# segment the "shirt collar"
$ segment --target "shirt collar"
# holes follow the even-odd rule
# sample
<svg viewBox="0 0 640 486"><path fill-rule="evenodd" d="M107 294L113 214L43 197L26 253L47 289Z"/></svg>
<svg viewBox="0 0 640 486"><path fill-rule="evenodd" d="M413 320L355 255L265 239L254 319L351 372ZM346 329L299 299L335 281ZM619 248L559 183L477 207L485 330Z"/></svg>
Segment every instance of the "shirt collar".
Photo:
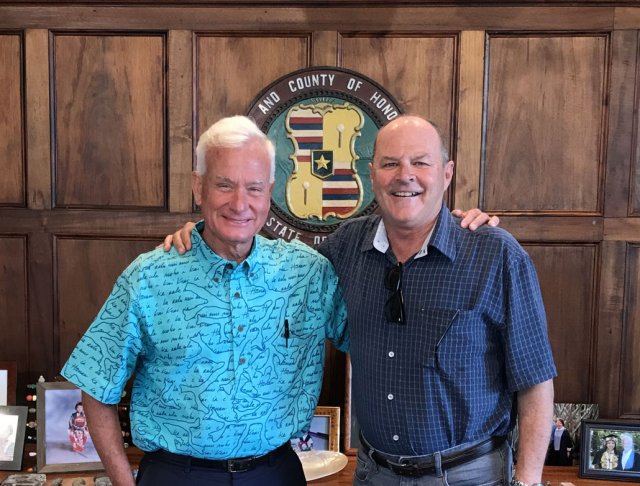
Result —
<svg viewBox="0 0 640 486"><path fill-rule="evenodd" d="M417 259L427 255L429 246L434 247L451 260L455 262L456 254L456 233L459 227L459 219L453 217L444 203L443 204L435 225L427 236L421 248L413 259ZM389 248L389 242L383 220L381 218L375 228L375 233L371 236L365 236L366 240L363 244L362 251L374 248L382 253L386 253Z"/></svg>
<svg viewBox="0 0 640 486"><path fill-rule="evenodd" d="M246 276L251 280L259 266L259 255L261 252L261 248L264 244L261 237L258 235L254 236L254 240L249 254L243 262L239 263L227 260L218 255L215 251L212 250L202 237L201 233L204 228L204 221L202 220L196 223L191 235L192 246L200 258L204 260L206 265L212 268L215 277L220 278L224 276L225 272L233 271L239 266Z"/></svg>
<svg viewBox="0 0 640 486"><path fill-rule="evenodd" d="M373 247L382 253L386 253L390 245L388 239L384 222L381 218L373 240ZM433 233L435 226L434 226L427 236L423 243L421 249L417 253L413 259L418 259L428 254L428 248L429 242Z"/></svg>

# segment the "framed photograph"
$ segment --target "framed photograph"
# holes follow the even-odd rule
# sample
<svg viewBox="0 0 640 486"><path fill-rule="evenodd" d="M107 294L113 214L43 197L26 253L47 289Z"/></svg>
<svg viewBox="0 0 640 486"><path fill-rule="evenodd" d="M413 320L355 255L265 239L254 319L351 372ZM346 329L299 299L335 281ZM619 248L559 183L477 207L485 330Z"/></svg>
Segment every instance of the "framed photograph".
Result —
<svg viewBox="0 0 640 486"><path fill-rule="evenodd" d="M80 390L69 382L46 382L37 384L37 469L39 473L102 470L103 466L101 462L89 433L82 403Z"/></svg>
<svg viewBox="0 0 640 486"><path fill-rule="evenodd" d="M359 434L360 431L357 418L354 407L352 397L351 383L352 373L350 359L349 355L347 355L346 365L345 388L345 398L344 417L343 421L344 425L343 446L345 455L356 455L360 445Z"/></svg>
<svg viewBox="0 0 640 486"><path fill-rule="evenodd" d="M15 361L0 361L0 406L11 406L16 405L16 394L17 372L17 365Z"/></svg>
<svg viewBox="0 0 640 486"><path fill-rule="evenodd" d="M27 413L28 408L20 406L0 406L0 470L20 470L22 465L22 460L24 444Z"/></svg>
<svg viewBox="0 0 640 486"><path fill-rule="evenodd" d="M315 411L311 423L310 428L306 435L298 439L291 439L292 448L297 452L302 452L314 450L322 450L339 452L339 435L340 407L332 407L318 406Z"/></svg>
<svg viewBox="0 0 640 486"><path fill-rule="evenodd" d="M634 422L598 420L583 420L581 434L581 454L579 476L583 478L591 478L640 482L640 423Z"/></svg>

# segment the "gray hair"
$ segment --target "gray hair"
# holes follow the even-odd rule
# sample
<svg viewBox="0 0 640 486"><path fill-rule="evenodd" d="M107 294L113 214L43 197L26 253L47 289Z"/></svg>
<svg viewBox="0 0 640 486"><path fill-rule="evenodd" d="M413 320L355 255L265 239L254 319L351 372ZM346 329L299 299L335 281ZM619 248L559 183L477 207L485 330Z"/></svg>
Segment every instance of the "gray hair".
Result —
<svg viewBox="0 0 640 486"><path fill-rule="evenodd" d="M272 142L268 138L257 126L252 120L245 116L237 115L221 119L212 125L200 136L196 149L196 173L202 176L206 173L207 166L206 159L206 155L209 150L213 148L236 148L245 146L255 139L263 142L268 154L270 161L270 183L275 182L275 148Z"/></svg>

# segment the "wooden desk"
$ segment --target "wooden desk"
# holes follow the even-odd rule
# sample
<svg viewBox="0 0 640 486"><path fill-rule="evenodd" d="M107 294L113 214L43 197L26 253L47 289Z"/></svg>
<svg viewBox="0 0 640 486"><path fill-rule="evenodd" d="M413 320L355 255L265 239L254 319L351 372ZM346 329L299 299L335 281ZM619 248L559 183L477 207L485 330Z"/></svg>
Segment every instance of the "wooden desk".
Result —
<svg viewBox="0 0 640 486"><path fill-rule="evenodd" d="M551 486L559 486L561 482L567 482L572 483L576 486L620 486L638 484L633 482L608 481L588 479L579 479L577 475L578 467L546 467L543 476L543 482L549 481ZM322 485L333 486L351 486L356 462L355 456L349 456L349 463L343 470L338 473L328 477L309 482L309 486L318 486ZM51 473L47 474L47 481L45 484L49 486L54 479L59 478L63 478L63 486L71 486L74 480L81 479L85 481L86 486L94 486L94 478L104 473L90 472L92 473ZM0 471L0 481L4 479L11 474L15 474L17 472Z"/></svg>

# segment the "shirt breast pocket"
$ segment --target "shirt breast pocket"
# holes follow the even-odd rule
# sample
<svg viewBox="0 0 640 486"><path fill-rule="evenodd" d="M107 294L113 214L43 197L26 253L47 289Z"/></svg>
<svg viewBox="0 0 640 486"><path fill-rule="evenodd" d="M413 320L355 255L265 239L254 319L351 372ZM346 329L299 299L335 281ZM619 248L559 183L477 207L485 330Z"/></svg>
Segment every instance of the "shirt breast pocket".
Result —
<svg viewBox="0 0 640 486"><path fill-rule="evenodd" d="M489 364L487 359L489 355L495 355L494 350L499 344L500 338L491 335L491 328L483 318L481 312L473 310L454 310L448 312L448 321L441 327L443 328L433 349L433 358L432 365L438 368L441 373L448 375L463 376L467 374L472 375L481 368Z"/></svg>
<svg viewBox="0 0 640 486"><path fill-rule="evenodd" d="M423 366L438 368L445 371L459 372L466 367L478 357L484 355L488 343L486 326L480 312L472 310L448 309L431 309L424 312L425 316L424 320L426 329L424 347L424 357Z"/></svg>

